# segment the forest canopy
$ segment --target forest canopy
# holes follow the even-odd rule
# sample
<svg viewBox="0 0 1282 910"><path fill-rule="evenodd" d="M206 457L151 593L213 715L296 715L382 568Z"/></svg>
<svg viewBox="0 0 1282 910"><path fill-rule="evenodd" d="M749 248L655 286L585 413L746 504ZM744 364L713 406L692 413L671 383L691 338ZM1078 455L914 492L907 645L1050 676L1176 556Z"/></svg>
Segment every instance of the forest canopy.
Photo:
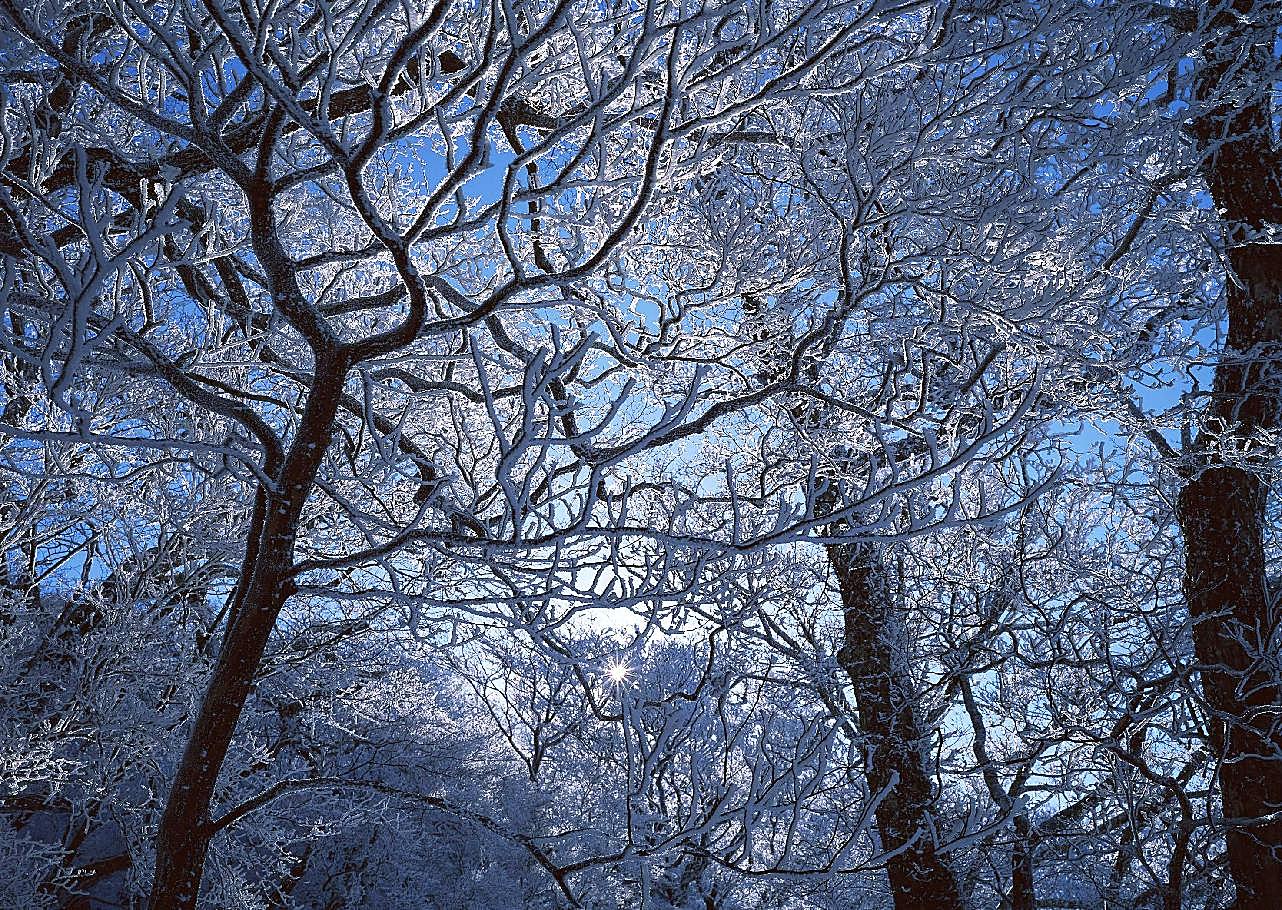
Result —
<svg viewBox="0 0 1282 910"><path fill-rule="evenodd" d="M288 908L624 910L1276 910L1282 900L1282 664L1278 478L1282 396L1282 2L1101 0L0 0L0 908Z"/></svg>

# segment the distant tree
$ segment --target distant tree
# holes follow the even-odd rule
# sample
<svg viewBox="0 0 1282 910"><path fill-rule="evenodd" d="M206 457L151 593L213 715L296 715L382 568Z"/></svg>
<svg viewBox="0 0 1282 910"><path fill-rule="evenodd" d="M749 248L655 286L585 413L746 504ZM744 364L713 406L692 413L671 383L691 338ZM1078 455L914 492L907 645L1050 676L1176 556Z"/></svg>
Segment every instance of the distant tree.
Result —
<svg viewBox="0 0 1282 910"><path fill-rule="evenodd" d="M724 307L738 307L742 321L734 340L743 370L763 386L784 377L803 377L807 392L766 401L757 427L742 427L733 493L720 493L743 512L735 527L750 526L750 503L768 523L777 497L811 520L812 538L824 542L841 608L837 657L851 688L872 791L883 795L876 812L892 895L900 907L960 907L964 901L946 845L970 832L941 811L938 724L943 709L918 636L941 592L903 584L903 546L968 525L1018 523L1032 501L1055 481L1063 451L1054 422L1102 412L1101 400L1129 420L1137 407L1113 379L1130 365L1137 318L1131 294L1185 287L1162 258L1130 259L1126 276L1112 269L1135 246L1133 207L1152 189L1134 177L1136 148L1154 155L1174 143L1170 134L1138 126L1120 108L1115 121L1104 119L1101 99L1143 99L1168 57L1139 43L1154 26L1133 12L1012 4L998 8L954 7L930 29L831 61L866 74L852 90L806 99L789 118L761 125L770 142L736 146L732 164L708 176L683 235L722 280ZM1031 856L1022 855L1009 898L1025 908L1036 902ZM1031 838L1031 822L1007 790L988 787L1005 820ZM981 669L951 663L955 686ZM985 578L973 577L969 598L989 597ZM717 306L706 297L690 299L690 308ZM685 357L703 353L686 341Z"/></svg>

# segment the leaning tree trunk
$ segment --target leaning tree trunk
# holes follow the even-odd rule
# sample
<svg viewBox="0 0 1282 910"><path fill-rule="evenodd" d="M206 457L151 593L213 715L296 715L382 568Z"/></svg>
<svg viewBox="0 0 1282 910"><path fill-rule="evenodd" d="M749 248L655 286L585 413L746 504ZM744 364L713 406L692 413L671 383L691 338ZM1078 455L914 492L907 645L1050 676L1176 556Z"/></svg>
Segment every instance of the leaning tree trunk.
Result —
<svg viewBox="0 0 1282 910"><path fill-rule="evenodd" d="M828 554L839 584L844 614L844 644L837 657L854 690L860 730L869 741L868 780L873 795L885 794L874 812L883 850L893 854L886 864L896 910L961 910L963 904L957 881L943 857L936 852L931 812L935 795L927 752L929 731L922 731L916 710L917 698L908 668L905 633L875 553L865 544L830 545Z"/></svg>
<svg viewBox="0 0 1282 910"><path fill-rule="evenodd" d="M252 524L247 551L232 603L227 632L181 760L159 825L156 842L156 865L149 910L195 910L212 832L210 812L217 780L279 614L292 590L291 572L299 520L332 437L347 365L319 359L311 393L295 439L279 470L271 472L276 490L261 489Z"/></svg>
<svg viewBox="0 0 1282 910"><path fill-rule="evenodd" d="M1201 65L1195 75L1195 93L1205 108L1191 126L1203 152L1203 173L1225 224L1229 271L1225 282L1228 322L1227 345L1216 367L1213 399L1193 452L1189 478L1179 496L1176 510L1186 546L1185 591L1194 628L1194 643L1206 701L1213 714L1229 868L1237 890L1237 910L1275 910L1282 898L1282 691L1279 685L1277 615L1268 590L1264 541L1269 481L1252 463L1251 445L1278 431L1282 359L1282 248L1269 230L1282 223L1282 169L1271 133L1270 87L1274 68L1273 37L1278 5L1248 2L1216 15Z"/></svg>
<svg viewBox="0 0 1282 910"><path fill-rule="evenodd" d="M230 634L217 662L189 738L159 826L156 843L157 860L150 902L150 910L187 910L195 908L212 833L209 811L214 789L277 615L285 602L280 590L284 580L278 566L259 566L246 590L241 617Z"/></svg>

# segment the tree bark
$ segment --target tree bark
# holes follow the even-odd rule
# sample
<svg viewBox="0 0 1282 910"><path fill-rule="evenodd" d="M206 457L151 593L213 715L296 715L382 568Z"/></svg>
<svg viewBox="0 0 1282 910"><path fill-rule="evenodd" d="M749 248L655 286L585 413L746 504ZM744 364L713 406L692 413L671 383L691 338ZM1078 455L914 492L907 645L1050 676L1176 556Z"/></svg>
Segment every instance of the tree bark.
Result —
<svg viewBox="0 0 1282 910"><path fill-rule="evenodd" d="M1195 96L1204 108L1190 126L1203 151L1203 174L1225 225L1229 270L1225 283L1228 324L1226 347L1216 366L1212 402L1192 452L1188 479L1178 498L1177 515L1187 550L1184 583L1205 699L1214 715L1228 862L1237 893L1236 910L1274 910L1282 896L1282 691L1279 685L1277 615L1268 590L1264 542L1269 485L1251 458L1253 441L1278 432L1282 361L1282 249L1265 230L1282 222L1282 170L1271 132L1270 88L1276 65L1272 46L1278 5L1241 0L1214 16L1202 63L1195 74Z"/></svg>
<svg viewBox="0 0 1282 910"><path fill-rule="evenodd" d="M1177 504L1186 550L1185 590L1194 626L1194 642L1205 698L1214 715L1214 748L1220 757L1219 778L1223 811L1228 822L1225 834L1230 871L1237 889L1237 910L1275 910L1282 891L1282 733L1279 729L1282 699L1275 670L1265 662L1277 653L1275 619L1266 594L1263 542L1265 483L1259 476L1232 466L1211 466L1183 488Z"/></svg>
<svg viewBox="0 0 1282 910"><path fill-rule="evenodd" d="M208 824L215 785L276 618L286 599L281 595L281 573L265 567L256 573L246 593L246 606L215 667L182 758L158 830L156 868L150 903L151 910L187 910L195 907L212 832Z"/></svg>
<svg viewBox="0 0 1282 910"><path fill-rule="evenodd" d="M278 616L292 592L291 572L299 521L322 460L330 444L347 364L320 360L298 433L279 471L268 473L276 479L275 490L259 490L266 508L256 514L233 603L229 628L181 759L157 832L155 876L149 902L149 910L195 910L211 838L210 809L217 781Z"/></svg>
<svg viewBox="0 0 1282 910"><path fill-rule="evenodd" d="M886 793L874 812L883 850L893 853L886 866L896 910L960 910L963 906L958 882L944 859L935 850L931 810L935 795L928 757L929 731L923 731L916 711L916 697L908 667L904 632L881 568L871 548L863 544L829 545L828 554L840 587L844 617L844 642L837 659L853 685L860 728L869 742L868 779L872 794Z"/></svg>
<svg viewBox="0 0 1282 910"><path fill-rule="evenodd" d="M1026 813L1021 812L1014 816L1013 824L1016 840L1012 850L1011 866L1012 878L1009 899L1011 910L1037 910L1034 857L1032 847L1032 828Z"/></svg>

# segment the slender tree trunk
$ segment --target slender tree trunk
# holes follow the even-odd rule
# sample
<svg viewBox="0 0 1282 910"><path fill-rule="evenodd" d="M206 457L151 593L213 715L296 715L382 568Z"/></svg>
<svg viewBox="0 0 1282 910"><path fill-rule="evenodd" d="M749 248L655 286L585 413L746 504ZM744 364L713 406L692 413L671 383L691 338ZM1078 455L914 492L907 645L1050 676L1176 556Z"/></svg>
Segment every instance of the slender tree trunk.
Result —
<svg viewBox="0 0 1282 910"><path fill-rule="evenodd" d="M1268 592L1264 542L1268 481L1250 464L1253 439L1278 432L1282 378L1282 246L1259 231L1282 222L1282 169L1272 136L1270 90L1276 66L1273 47L1279 5L1241 0L1217 15L1195 79L1195 94L1206 107L1191 127L1204 152L1203 172L1225 226L1230 271L1225 281L1228 322L1227 344L1216 367L1213 400L1193 452L1190 478L1180 493L1176 509L1186 548L1184 587L1194 627L1194 644L1206 700L1214 714L1229 867L1237 890L1236 910L1276 910L1282 900L1282 691L1279 685L1277 617Z"/></svg>
<svg viewBox="0 0 1282 910"><path fill-rule="evenodd" d="M897 851L886 864L896 910L959 910L963 907L958 882L943 857L935 853L931 809L935 800L928 756L929 731L922 731L916 711L916 696L908 670L904 631L875 555L863 544L830 545L828 551L840 588L843 606L845 641L837 659L852 683L861 729L870 743L868 782L874 795L890 788L874 812L884 851Z"/></svg>
<svg viewBox="0 0 1282 910"><path fill-rule="evenodd" d="M241 618L217 662L186 747L157 834L157 863L150 904L151 910L178 910L195 907L211 835L209 827L209 810L216 782L277 616L285 600L280 594L282 579L278 572L262 571L248 589Z"/></svg>
<svg viewBox="0 0 1282 910"><path fill-rule="evenodd" d="M1186 547L1185 589L1194 625L1194 642L1206 700L1214 713L1215 749L1221 758L1219 779L1224 816L1229 820L1225 836L1230 870L1238 891L1236 910L1276 910L1282 895L1282 733L1279 729L1282 698L1275 669L1266 662L1277 657L1275 622L1265 588L1263 535L1265 488L1261 477L1240 469L1221 465L1207 468L1180 493L1178 509Z"/></svg>
<svg viewBox="0 0 1282 910"><path fill-rule="evenodd" d="M275 489L260 491L266 506L256 517L233 602L227 635L190 733L158 828L156 868L149 904L150 910L195 910L212 833L210 809L217 781L277 618L293 589L290 576L299 520L331 438L347 365L318 359L315 381L294 442L275 477Z"/></svg>

